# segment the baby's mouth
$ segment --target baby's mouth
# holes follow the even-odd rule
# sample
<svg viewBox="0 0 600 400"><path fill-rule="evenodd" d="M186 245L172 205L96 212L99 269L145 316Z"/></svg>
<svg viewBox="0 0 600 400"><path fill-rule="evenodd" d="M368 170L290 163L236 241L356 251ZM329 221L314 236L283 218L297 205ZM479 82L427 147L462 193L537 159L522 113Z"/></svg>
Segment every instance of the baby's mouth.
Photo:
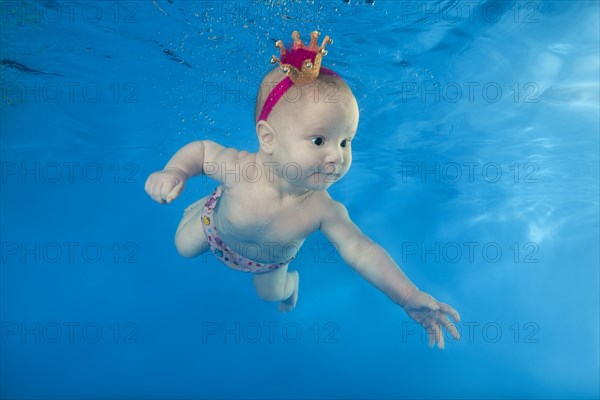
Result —
<svg viewBox="0 0 600 400"><path fill-rule="evenodd" d="M326 176L332 176L340 174L338 172L322 171L317 171L313 174L318 174Z"/></svg>
<svg viewBox="0 0 600 400"><path fill-rule="evenodd" d="M324 175L328 175L330 176L335 175L339 175L341 171L341 169L340 169L326 168L328 169L318 170L317 173Z"/></svg>
<svg viewBox="0 0 600 400"><path fill-rule="evenodd" d="M319 180L318 176L321 176L324 181L331 182L336 181L340 178L339 173L334 173L322 171L318 171L313 174L314 177L315 175L315 180L317 181Z"/></svg>

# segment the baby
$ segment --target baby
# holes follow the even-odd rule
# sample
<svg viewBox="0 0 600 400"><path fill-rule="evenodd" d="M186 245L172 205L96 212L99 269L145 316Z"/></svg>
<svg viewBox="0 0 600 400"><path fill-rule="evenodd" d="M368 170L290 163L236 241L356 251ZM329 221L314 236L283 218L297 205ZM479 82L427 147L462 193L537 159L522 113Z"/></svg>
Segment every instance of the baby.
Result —
<svg viewBox="0 0 600 400"><path fill-rule="evenodd" d="M359 117L357 102L347 84L334 72L321 66L322 57L326 54L325 46L333 42L328 36L319 47L317 43L319 32L312 32L309 47L300 41L298 32L293 32L294 46L287 51L280 40L276 44L281 50L281 61L274 56L271 62L281 65L265 76L257 99L255 117L259 148L255 153L228 148L208 140L192 142L179 150L169 161L163 170L150 174L145 186L147 193L160 204L170 203L180 194L189 178L202 173L222 183L215 191L187 208L176 232L175 242L178 252L185 257L194 257L210 249L221 262L234 269L251 273L258 296L266 301L279 302L279 311L287 312L295 307L298 298L299 274L288 267L308 235L319 230L334 244L345 263L401 307L427 330L430 347L444 348L443 326L454 338L459 339L458 331L448 316L459 322L459 315L452 307L417 289L383 248L369 238L352 222L344 205L332 199L326 190L345 175L352 162L352 141L356 133ZM263 90L270 82L278 82L272 90Z"/></svg>

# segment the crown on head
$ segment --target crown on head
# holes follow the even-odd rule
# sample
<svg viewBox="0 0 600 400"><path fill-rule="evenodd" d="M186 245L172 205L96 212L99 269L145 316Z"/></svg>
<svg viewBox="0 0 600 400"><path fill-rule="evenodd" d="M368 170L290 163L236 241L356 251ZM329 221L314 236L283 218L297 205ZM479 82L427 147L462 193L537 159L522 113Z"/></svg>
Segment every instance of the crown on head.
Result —
<svg viewBox="0 0 600 400"><path fill-rule="evenodd" d="M291 79L294 84L302 85L312 82L318 78L321 65L322 57L328 54L324 47L328 44L333 44L333 39L326 35L320 47L319 48L317 41L320 34L317 30L310 33L311 41L307 47L300 38L300 33L295 30L292 34L294 42L291 50L286 49L282 41L278 40L275 45L280 51L281 61L276 56L272 56L271 61L272 65L278 63L284 73Z"/></svg>

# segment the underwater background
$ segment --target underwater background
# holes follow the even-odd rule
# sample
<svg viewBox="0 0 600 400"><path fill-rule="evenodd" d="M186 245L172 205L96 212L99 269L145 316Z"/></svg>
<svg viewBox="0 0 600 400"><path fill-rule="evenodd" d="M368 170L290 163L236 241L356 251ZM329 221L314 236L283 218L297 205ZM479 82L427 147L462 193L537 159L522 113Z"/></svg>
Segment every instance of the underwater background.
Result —
<svg viewBox="0 0 600 400"><path fill-rule="evenodd" d="M353 398L358 399L599 398L599 3L595 1L177 1L1 1L1 27L1 287L0 397L8 399L162 398ZM182 196L168 206L156 204L144 192L145 178L162 167L175 151L190 141L207 139L248 151L258 150L253 121L255 95L278 38L289 44L292 30L299 30L305 40L313 29L335 38L323 63L345 78L358 100L361 116L354 147L354 163L346 177L330 189L331 196L345 204L357 226L389 252L416 285L461 312L458 343L447 336L446 351L428 348L424 333L403 311L347 267L321 233L309 237L292 266L302 275L298 305L289 315L256 298L250 276L227 268L209 255L190 260L179 257L172 242L184 208L212 191L217 183L201 177L189 181Z"/></svg>

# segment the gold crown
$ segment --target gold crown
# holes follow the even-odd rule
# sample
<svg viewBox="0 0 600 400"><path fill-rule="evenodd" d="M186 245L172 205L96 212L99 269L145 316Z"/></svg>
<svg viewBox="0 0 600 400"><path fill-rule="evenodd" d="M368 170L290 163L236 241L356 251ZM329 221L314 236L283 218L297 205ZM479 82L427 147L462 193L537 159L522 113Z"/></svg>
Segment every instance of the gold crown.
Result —
<svg viewBox="0 0 600 400"><path fill-rule="evenodd" d="M320 34L317 30L310 33L311 41L307 47L300 38L300 33L295 30L292 34L294 42L291 50L287 50L283 44L282 40L278 40L275 45L280 51L281 62L276 56L272 56L271 60L271 64L278 63L284 73L291 79L294 84L302 85L312 82L318 78L321 65L322 57L328 54L324 47L328 44L333 44L333 39L326 35L320 47L319 48L317 41Z"/></svg>

